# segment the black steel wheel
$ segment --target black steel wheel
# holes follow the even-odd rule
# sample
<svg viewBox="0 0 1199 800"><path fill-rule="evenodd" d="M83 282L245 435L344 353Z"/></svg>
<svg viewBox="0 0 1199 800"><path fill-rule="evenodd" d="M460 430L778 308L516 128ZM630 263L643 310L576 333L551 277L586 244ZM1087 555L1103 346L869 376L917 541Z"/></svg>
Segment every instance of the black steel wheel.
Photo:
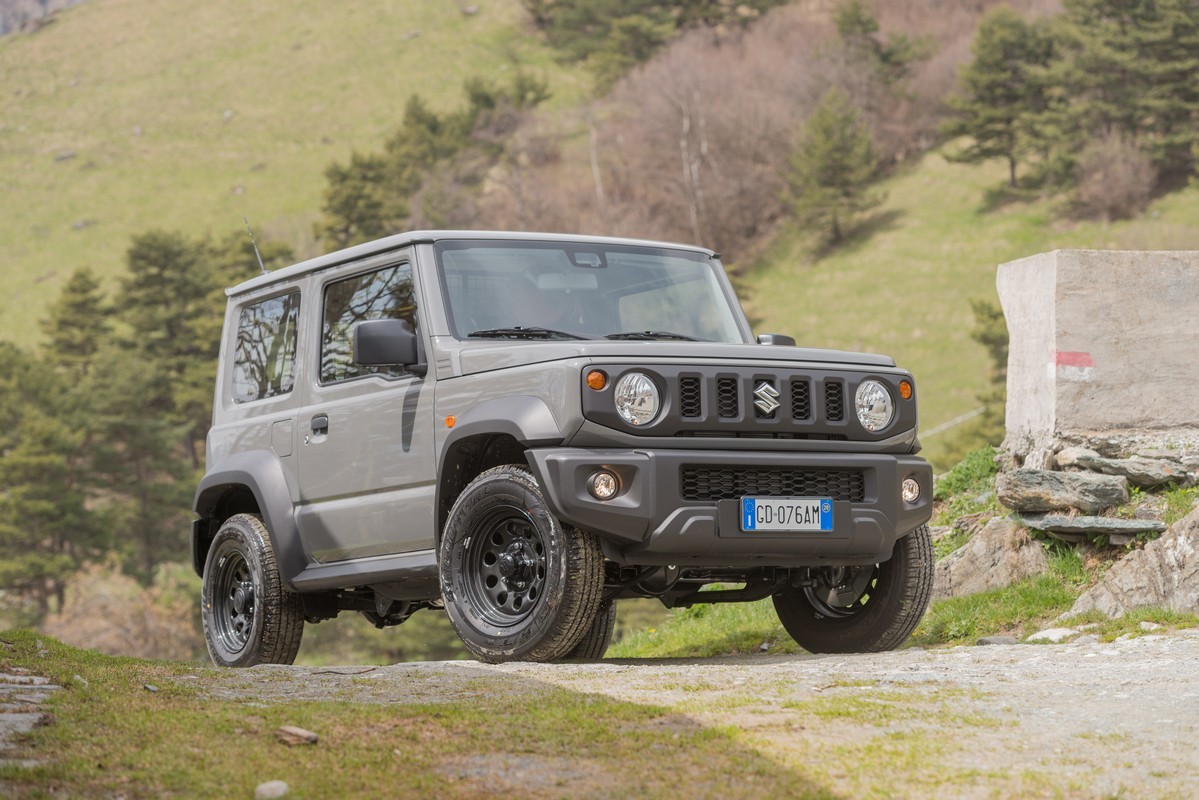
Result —
<svg viewBox="0 0 1199 800"><path fill-rule="evenodd" d="M563 527L550 511L533 476L523 466L509 465L491 469L477 476L457 499L450 513L440 547L440 568L443 597L450 620L469 651L480 660L494 663L514 660L547 661L565 657L591 628L600 604L603 581L603 558L597 539L590 533Z"/></svg>
<svg viewBox="0 0 1199 800"><path fill-rule="evenodd" d="M774 594L774 605L784 627L800 646L812 653L878 652L898 648L919 624L930 602L934 567L934 557L930 532L925 525L897 541L890 560L876 565L847 567L821 567L808 570L808 584L801 587L788 587Z"/></svg>
<svg viewBox="0 0 1199 800"><path fill-rule="evenodd" d="M217 666L244 667L262 663L292 664L302 637L304 621L300 597L284 588L265 527L258 517L243 514L232 517L221 526L209 550L204 571L202 589L202 615L206 644L211 658Z"/></svg>

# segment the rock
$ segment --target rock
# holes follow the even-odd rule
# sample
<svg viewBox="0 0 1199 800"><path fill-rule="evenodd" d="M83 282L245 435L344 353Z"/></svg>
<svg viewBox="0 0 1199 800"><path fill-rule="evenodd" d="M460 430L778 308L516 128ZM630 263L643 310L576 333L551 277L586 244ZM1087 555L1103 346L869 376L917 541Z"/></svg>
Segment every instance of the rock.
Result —
<svg viewBox="0 0 1199 800"><path fill-rule="evenodd" d="M1058 453L1056 459L1059 467L1083 469L1108 475L1125 476L1132 485L1144 488L1155 488L1172 483L1188 484L1192 481L1184 464L1180 461L1172 459L1135 456L1131 458L1115 459L1102 457L1095 451L1081 447L1070 447Z"/></svg>
<svg viewBox="0 0 1199 800"><path fill-rule="evenodd" d="M1162 625L1148 621L1143 621L1138 624L1141 631L1150 632L1159 630L1163 627Z"/></svg>
<svg viewBox="0 0 1199 800"><path fill-rule="evenodd" d="M998 635L1000 636L989 636L980 638L976 644L980 646L997 645L1014 645L1019 642L1015 637Z"/></svg>
<svg viewBox="0 0 1199 800"><path fill-rule="evenodd" d="M1060 643L1078 635L1079 631L1073 628L1052 628L1030 635L1025 641L1032 642L1041 642Z"/></svg>
<svg viewBox="0 0 1199 800"><path fill-rule="evenodd" d="M991 520L963 546L938 562L935 567L933 600L970 594L1006 586L1022 579L1044 573L1048 568L1046 557L1040 544L1031 540L1026 531L1013 521L1006 518L998 517Z"/></svg>
<svg viewBox="0 0 1199 800"><path fill-rule="evenodd" d="M1019 515L1020 522L1032 529L1061 533L1100 534L1121 534L1132 535L1145 532L1161 532L1166 530L1166 524L1158 521L1137 519L1125 519L1096 516L1072 516L1049 514L1043 515Z"/></svg>
<svg viewBox="0 0 1199 800"><path fill-rule="evenodd" d="M943 539L951 535L955 532L955 528L952 526L929 526L931 538L934 544Z"/></svg>
<svg viewBox="0 0 1199 800"><path fill-rule="evenodd" d="M1199 613L1199 508L1170 527L1164 535L1115 563L1107 572L1103 580L1080 597L1068 613L1075 614L1096 610L1115 618L1137 607L1154 606L1185 613Z"/></svg>
<svg viewBox="0 0 1199 800"><path fill-rule="evenodd" d="M258 785L255 790L255 800L268 800L285 796L289 789L288 784L280 780L272 780Z"/></svg>
<svg viewBox="0 0 1199 800"><path fill-rule="evenodd" d="M317 734L311 731L295 726L283 726L276 730L276 736L287 745L316 744L319 738Z"/></svg>
<svg viewBox="0 0 1199 800"><path fill-rule="evenodd" d="M1122 476L1099 475L1090 473L1072 473L1025 469L1018 469L998 476L996 486L997 499L1004 505L1020 512L1044 512L1076 509L1086 514L1097 514L1105 510L1129 502L1127 479Z"/></svg>
<svg viewBox="0 0 1199 800"><path fill-rule="evenodd" d="M1039 447L1031 450L1024 459L1023 467L1028 469L1047 470L1053 470L1055 467L1055 456L1053 450L1047 447Z"/></svg>

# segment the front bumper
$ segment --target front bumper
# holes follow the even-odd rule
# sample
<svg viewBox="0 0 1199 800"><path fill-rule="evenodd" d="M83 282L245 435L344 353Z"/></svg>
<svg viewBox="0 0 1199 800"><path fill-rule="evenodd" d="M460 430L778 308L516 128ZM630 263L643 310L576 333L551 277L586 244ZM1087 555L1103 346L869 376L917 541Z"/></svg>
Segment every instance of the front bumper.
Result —
<svg viewBox="0 0 1199 800"><path fill-rule="evenodd" d="M603 540L607 557L626 565L672 565L702 567L806 566L868 564L888 560L896 541L931 518L933 485L931 468L921 457L903 455L557 448L529 450L529 461L556 516L564 522L595 533ZM684 497L683 468L726 470L861 473L860 489L853 499L834 499L834 528L831 532L745 533L739 529L739 496L696 499ZM587 479L600 468L618 474L623 491L610 501L596 500L587 490ZM922 490L916 503L905 503L900 496L900 483L908 476L918 481ZM775 492L755 491L761 497Z"/></svg>

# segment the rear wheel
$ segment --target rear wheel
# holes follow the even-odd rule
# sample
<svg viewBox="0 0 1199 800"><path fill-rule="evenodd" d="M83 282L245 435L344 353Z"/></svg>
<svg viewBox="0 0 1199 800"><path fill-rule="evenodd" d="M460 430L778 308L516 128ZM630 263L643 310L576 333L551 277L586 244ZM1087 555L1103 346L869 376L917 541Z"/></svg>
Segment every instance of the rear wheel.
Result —
<svg viewBox="0 0 1199 800"><path fill-rule="evenodd" d="M467 649L480 660L495 663L506 661L547 661L563 658L576 647L592 627L602 598L604 557L594 534L562 526L550 511L533 476L523 466L509 465L490 469L474 479L457 499L450 513L439 550L442 592L448 616Z"/></svg>
<svg viewBox="0 0 1199 800"><path fill-rule="evenodd" d="M932 590L934 559L931 536L926 525L897 541L891 560L880 564L856 567L822 567L809 570L810 585L801 588L787 587L774 595L774 605L784 627L800 646L812 653L876 652L894 649L901 645L918 625L928 606Z"/></svg>
<svg viewBox="0 0 1199 800"><path fill-rule="evenodd" d="M302 639L304 619L300 597L284 588L265 526L258 517L242 513L226 520L213 540L207 556L202 583L202 619L207 648L215 665L230 667L246 667L263 663L292 664Z"/></svg>

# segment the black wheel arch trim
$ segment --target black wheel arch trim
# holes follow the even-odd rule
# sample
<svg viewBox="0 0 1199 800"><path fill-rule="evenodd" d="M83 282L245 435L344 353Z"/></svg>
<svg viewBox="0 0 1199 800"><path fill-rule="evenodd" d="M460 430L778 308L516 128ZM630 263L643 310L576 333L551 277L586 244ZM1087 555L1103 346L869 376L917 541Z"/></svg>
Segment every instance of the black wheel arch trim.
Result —
<svg viewBox="0 0 1199 800"><path fill-rule="evenodd" d="M475 406L457 418L453 427L443 445L439 456L438 479L435 501L438 512L437 526L438 538L448 516L449 506L473 476L459 477L467 457L463 445L470 440L482 437L507 436L526 448L561 445L566 437L549 407L541 398L528 395L514 395L486 401Z"/></svg>
<svg viewBox="0 0 1199 800"><path fill-rule="evenodd" d="M309 564L299 536L288 477L274 452L251 450L235 454L222 461L220 468L206 474L198 486L192 508L199 517L193 524L191 537L193 564L201 576L209 542L216 531L211 530L213 515L222 497L229 491L241 488L247 490L254 496L259 512L263 518L283 581L290 587L292 580Z"/></svg>

